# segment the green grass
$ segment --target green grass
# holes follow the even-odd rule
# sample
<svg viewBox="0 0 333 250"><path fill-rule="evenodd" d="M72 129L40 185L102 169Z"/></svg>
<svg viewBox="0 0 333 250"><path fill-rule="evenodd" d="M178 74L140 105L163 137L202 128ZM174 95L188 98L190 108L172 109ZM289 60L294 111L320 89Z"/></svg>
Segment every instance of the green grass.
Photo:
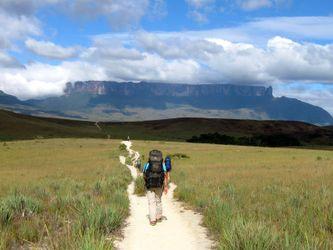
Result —
<svg viewBox="0 0 333 250"><path fill-rule="evenodd" d="M40 247L54 249L113 249L113 239L129 212L129 203L126 190L131 178L128 169L119 164L119 141L103 140L58 139L50 140L7 142L8 149L0 152L1 163L0 172L0 249L32 247Z"/></svg>
<svg viewBox="0 0 333 250"><path fill-rule="evenodd" d="M171 180L175 182L178 187L175 192L176 197L202 213L204 220L204 224L216 238L219 249L333 249L333 151L280 148L266 148L179 143L151 142L136 141L134 145L134 150L139 150L141 154L147 155L150 149L155 148L159 149L170 154L181 152L190 157L183 159L174 159Z"/></svg>
<svg viewBox="0 0 333 250"><path fill-rule="evenodd" d="M146 157L151 149L156 148L171 155L182 155L188 157L174 157L171 178L177 185L175 196L203 214L204 224L217 240L219 249L333 249L333 151L283 148L265 148L167 142L135 141L133 147ZM95 139L58 139L46 140L38 140L7 142L0 145L0 249L32 247L44 247L58 249L112 249L112 239L127 215L129 203L126 190L131 178L127 168L119 164L118 154L124 154L119 147L120 141ZM143 180L139 178L136 183L136 194L144 194Z"/></svg>
<svg viewBox="0 0 333 250"><path fill-rule="evenodd" d="M138 195L139 196L145 196L146 192L145 183L143 176L138 176L135 181L135 187L134 194Z"/></svg>

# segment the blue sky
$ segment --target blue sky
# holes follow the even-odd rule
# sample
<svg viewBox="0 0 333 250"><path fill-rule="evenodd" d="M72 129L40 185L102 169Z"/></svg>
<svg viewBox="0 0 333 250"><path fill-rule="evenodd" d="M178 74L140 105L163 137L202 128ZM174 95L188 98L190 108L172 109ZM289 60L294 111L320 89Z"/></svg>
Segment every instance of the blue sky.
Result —
<svg viewBox="0 0 333 250"><path fill-rule="evenodd" d="M0 0L0 25L5 28L0 35L0 89L23 99L57 95L61 95L66 82L80 80L148 81L194 83L222 83L273 86L275 96L291 96L323 107L333 115L333 2L329 0L316 1L282 0L111 0Z"/></svg>

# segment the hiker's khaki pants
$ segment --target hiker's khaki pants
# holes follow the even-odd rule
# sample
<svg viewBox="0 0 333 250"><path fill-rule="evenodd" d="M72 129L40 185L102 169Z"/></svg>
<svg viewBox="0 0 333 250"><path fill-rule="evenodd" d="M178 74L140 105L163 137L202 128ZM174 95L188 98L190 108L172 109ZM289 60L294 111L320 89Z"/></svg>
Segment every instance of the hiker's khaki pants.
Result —
<svg viewBox="0 0 333 250"><path fill-rule="evenodd" d="M147 194L149 211L149 215L150 221L154 221L162 217L162 206L161 197L163 192L163 188L151 188L147 190Z"/></svg>

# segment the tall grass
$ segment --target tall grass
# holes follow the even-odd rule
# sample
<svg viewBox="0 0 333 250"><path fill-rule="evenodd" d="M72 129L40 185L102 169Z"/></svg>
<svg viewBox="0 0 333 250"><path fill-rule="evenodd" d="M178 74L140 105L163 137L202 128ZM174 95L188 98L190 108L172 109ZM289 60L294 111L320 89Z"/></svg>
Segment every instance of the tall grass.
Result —
<svg viewBox="0 0 333 250"><path fill-rule="evenodd" d="M24 218L25 217L30 217L41 212L41 206L39 201L30 197L27 197L19 193L15 192L15 193L11 195L6 197L2 200L1 199L0 208L0 225L6 225L10 223L15 219L19 218L20 217Z"/></svg>
<svg viewBox="0 0 333 250"><path fill-rule="evenodd" d="M175 192L176 197L203 213L204 224L216 238L220 249L333 249L333 151L294 149L280 149L228 146L204 145L190 145L183 143L168 143L164 144L139 142L133 145L143 154L147 154L150 148L158 148L164 152L175 153L180 151L189 156L189 159L173 159L172 179L178 186ZM317 160L319 155L322 160Z"/></svg>
<svg viewBox="0 0 333 250"><path fill-rule="evenodd" d="M14 190L3 193L0 197L0 249L13 249L30 247L34 248L63 249L112 249L114 236L128 215L129 209L129 202L126 190L131 178L128 170L118 163L119 148L115 146L105 157L105 163L108 167L98 167L98 171L90 170L74 178L67 178L66 173L70 173L70 169L62 168L65 174L54 178L45 177L37 182L32 180L29 185L16 186ZM46 140L42 142L47 146L54 142ZM67 164L66 153L63 158L63 164ZM72 141L69 140L64 142L65 147ZM83 147L88 145L81 141ZM75 161L72 157L68 160ZM111 167L108 162L112 163Z"/></svg>
<svg viewBox="0 0 333 250"><path fill-rule="evenodd" d="M145 196L146 192L145 181L143 177L143 175L142 177L141 175L137 177L135 181L135 187L134 194L138 195L139 196Z"/></svg>

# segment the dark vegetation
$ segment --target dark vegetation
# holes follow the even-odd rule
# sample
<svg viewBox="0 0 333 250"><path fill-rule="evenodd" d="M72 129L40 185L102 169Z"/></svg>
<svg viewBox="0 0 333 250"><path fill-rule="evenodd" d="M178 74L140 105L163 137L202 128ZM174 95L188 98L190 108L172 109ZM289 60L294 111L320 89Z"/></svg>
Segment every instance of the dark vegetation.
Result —
<svg viewBox="0 0 333 250"><path fill-rule="evenodd" d="M170 158L173 159L187 159L191 158L186 154L182 153L176 153L172 154L169 154Z"/></svg>
<svg viewBox="0 0 333 250"><path fill-rule="evenodd" d="M202 143L222 144L229 145L233 145L256 146L277 147L294 146L302 146L299 140L291 135L284 134L264 135L247 136L239 137L229 136L224 134L214 133L209 133L207 134L202 134L198 137L199 136L194 136L186 141L189 141L187 142Z"/></svg>
<svg viewBox="0 0 333 250"><path fill-rule="evenodd" d="M242 145L247 145L259 140L267 142L281 140L286 141L286 139L291 137L294 145L297 139L301 144L306 146L319 145L333 145L333 130L328 127L321 127L301 122L285 121L267 121L224 119L188 118L179 118L162 120L135 122L99 122L100 130L94 122L80 121L74 120L36 117L14 113L9 111L0 110L0 141L43 138L102 138L123 139L128 137L140 140L185 141L196 135L216 133L235 138L243 138ZM280 136L284 134L284 138Z"/></svg>

